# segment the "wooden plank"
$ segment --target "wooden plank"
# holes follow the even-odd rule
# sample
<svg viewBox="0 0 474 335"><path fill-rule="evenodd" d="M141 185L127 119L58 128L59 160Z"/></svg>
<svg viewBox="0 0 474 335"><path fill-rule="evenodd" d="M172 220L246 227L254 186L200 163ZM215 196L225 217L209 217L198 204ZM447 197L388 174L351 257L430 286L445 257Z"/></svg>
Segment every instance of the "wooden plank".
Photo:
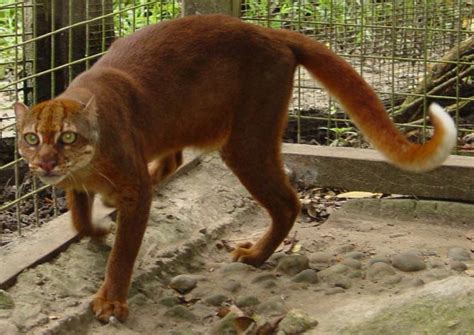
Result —
<svg viewBox="0 0 474 335"><path fill-rule="evenodd" d="M294 144L284 144L283 149L285 161L290 169L294 170L299 179L306 185L317 185L323 187L333 187L351 190L367 191L394 194L403 194L421 197L467 201L474 201L474 158L463 156L450 156L442 166L430 172L422 173L405 172L387 163L381 155L376 150L335 147L328 147Z"/></svg>
<svg viewBox="0 0 474 335"><path fill-rule="evenodd" d="M18 275L26 269L30 268L50 260L64 250L72 243L78 240L77 234L72 227L69 213L65 213L45 224L38 230L18 239L0 250L1 267L0 268L0 289L4 289L14 284ZM163 187L166 183L182 174L187 172L200 163L200 156L196 153L189 153L185 152L183 166L173 175L162 183L158 188ZM97 224L105 224L115 212L115 208L105 207L99 198L94 201L94 222Z"/></svg>

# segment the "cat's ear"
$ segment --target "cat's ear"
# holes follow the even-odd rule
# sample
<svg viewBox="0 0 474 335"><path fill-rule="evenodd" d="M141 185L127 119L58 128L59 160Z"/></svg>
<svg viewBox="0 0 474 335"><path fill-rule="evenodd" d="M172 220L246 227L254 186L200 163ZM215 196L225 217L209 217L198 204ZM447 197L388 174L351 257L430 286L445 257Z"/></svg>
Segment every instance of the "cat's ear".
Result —
<svg viewBox="0 0 474 335"><path fill-rule="evenodd" d="M16 102L14 105L14 110L17 122L21 122L21 121L24 117L25 114L29 112L29 108L24 104L21 102Z"/></svg>
<svg viewBox="0 0 474 335"><path fill-rule="evenodd" d="M89 121L92 125L95 125L97 121L97 108L96 99L94 95L93 94L86 104L84 108L84 111L87 112L86 114Z"/></svg>

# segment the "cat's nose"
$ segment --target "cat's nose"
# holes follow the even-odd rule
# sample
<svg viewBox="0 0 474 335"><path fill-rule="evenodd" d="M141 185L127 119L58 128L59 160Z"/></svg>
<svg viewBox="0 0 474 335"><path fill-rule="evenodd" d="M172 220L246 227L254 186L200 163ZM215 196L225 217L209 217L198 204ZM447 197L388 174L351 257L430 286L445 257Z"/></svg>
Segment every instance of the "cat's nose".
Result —
<svg viewBox="0 0 474 335"><path fill-rule="evenodd" d="M48 173L52 171L57 165L57 160L53 159L49 159L49 160L40 161L37 165L46 172Z"/></svg>

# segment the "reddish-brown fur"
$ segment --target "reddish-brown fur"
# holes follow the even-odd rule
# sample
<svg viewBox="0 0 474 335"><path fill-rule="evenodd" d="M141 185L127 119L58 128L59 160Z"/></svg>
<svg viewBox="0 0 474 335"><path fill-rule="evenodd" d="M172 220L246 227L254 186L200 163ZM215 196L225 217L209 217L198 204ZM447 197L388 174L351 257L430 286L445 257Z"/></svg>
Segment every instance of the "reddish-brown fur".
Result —
<svg viewBox="0 0 474 335"><path fill-rule="evenodd" d="M441 135L429 147L412 145L396 130L373 91L349 65L321 44L294 32L275 31L244 23L240 20L218 15L188 17L147 27L114 43L107 54L90 69L76 78L64 93L55 99L38 105L26 112L17 106L20 132L28 117L39 119L46 132L56 130L63 114L83 114L89 125L98 129L98 140L91 139L96 151L92 160L87 166L71 173L72 177L59 182L59 186L66 188L74 226L82 235L99 236L105 233L91 224L92 197L98 192L118 209L118 226L115 243L109 258L105 279L93 302L93 309L100 320L106 320L113 315L123 321L128 315L126 300L134 263L144 234L152 195L152 185L173 172L182 163L181 150L188 146L219 149L223 159L253 196L270 214L272 221L270 228L255 245L238 247L232 259L259 266L269 257L289 232L299 211L299 202L284 173L280 153L281 138L285 127L295 68L299 63L309 69L342 104L367 137L393 161L402 164L404 160L420 162L436 148ZM53 160L58 160L58 149L52 145L47 149ZM419 155L407 154L410 150L419 150Z"/></svg>

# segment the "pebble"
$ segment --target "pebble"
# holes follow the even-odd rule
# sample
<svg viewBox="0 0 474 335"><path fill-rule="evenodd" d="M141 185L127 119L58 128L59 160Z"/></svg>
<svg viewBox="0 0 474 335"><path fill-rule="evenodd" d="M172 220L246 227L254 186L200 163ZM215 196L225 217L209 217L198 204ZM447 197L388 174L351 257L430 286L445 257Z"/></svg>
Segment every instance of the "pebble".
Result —
<svg viewBox="0 0 474 335"><path fill-rule="evenodd" d="M275 266L279 263L280 259L286 256L286 254L282 252L278 252L271 255L270 257L266 262L272 265L276 265Z"/></svg>
<svg viewBox="0 0 474 335"><path fill-rule="evenodd" d="M311 255L310 258L309 257L311 263L318 263L329 264L334 262L335 260L334 256L330 253L324 252L316 252Z"/></svg>
<svg viewBox="0 0 474 335"><path fill-rule="evenodd" d="M308 257L301 255L289 255L280 259L280 260L276 269L279 272L284 273L288 275L295 275L304 270L309 268L309 261Z"/></svg>
<svg viewBox="0 0 474 335"><path fill-rule="evenodd" d="M289 311L287 315L282 319L278 325L278 330L286 334L301 334L317 326L318 322L301 310L294 309Z"/></svg>
<svg viewBox="0 0 474 335"><path fill-rule="evenodd" d="M362 267L362 263L358 260L350 258L344 260L340 263L346 265L354 269L360 269Z"/></svg>
<svg viewBox="0 0 474 335"><path fill-rule="evenodd" d="M365 256L365 254L361 252L357 251L352 251L347 253L343 256L346 258L349 258L359 260L364 258Z"/></svg>
<svg viewBox="0 0 474 335"><path fill-rule="evenodd" d="M302 283L307 283L314 284L318 282L319 281L318 276L315 270L311 269L307 269L302 271L296 275L291 279L293 282Z"/></svg>
<svg viewBox="0 0 474 335"><path fill-rule="evenodd" d="M438 259L433 259L429 261L428 264L431 268L444 268L445 266L444 262L442 260Z"/></svg>
<svg viewBox="0 0 474 335"><path fill-rule="evenodd" d="M169 286L181 294L185 294L191 291L196 287L197 283L197 279L193 276L189 275L186 275L182 274L184 275L179 275L173 278L170 283Z"/></svg>
<svg viewBox="0 0 474 335"><path fill-rule="evenodd" d="M230 292L234 293L238 291L242 286L239 281L233 280L232 279L222 284L222 288Z"/></svg>
<svg viewBox="0 0 474 335"><path fill-rule="evenodd" d="M208 305L215 306L221 306L223 302L224 302L229 299L228 298L226 295L222 294L215 294L209 297L204 300Z"/></svg>
<svg viewBox="0 0 474 335"><path fill-rule="evenodd" d="M251 282L254 283L260 283L271 280L276 280L277 278L274 274L270 273L262 273L264 274L260 274L254 277Z"/></svg>
<svg viewBox="0 0 474 335"><path fill-rule="evenodd" d="M471 253L467 249L460 247L451 247L448 251L448 258L449 258L456 261L467 261L471 260Z"/></svg>
<svg viewBox="0 0 474 335"><path fill-rule="evenodd" d="M288 310L280 298L272 298L267 301L260 303L256 308L256 312L260 314L262 314L266 316L276 316L284 314L288 312Z"/></svg>
<svg viewBox="0 0 474 335"><path fill-rule="evenodd" d="M390 259L386 256L376 256L368 260L368 266L370 266L376 263L383 263L390 264Z"/></svg>
<svg viewBox="0 0 474 335"><path fill-rule="evenodd" d="M425 269L426 265L423 258L414 252L406 252L398 254L392 257L392 265L396 268L402 271L406 272L410 272L419 271Z"/></svg>
<svg viewBox="0 0 474 335"><path fill-rule="evenodd" d="M260 304L260 302L258 298L254 295L245 295L247 296L242 296L237 298L235 304L240 308L246 307L253 306Z"/></svg>
<svg viewBox="0 0 474 335"><path fill-rule="evenodd" d="M355 248L354 245L343 245L345 246L341 246L336 249L336 253L339 254L343 254L354 251Z"/></svg>
<svg viewBox="0 0 474 335"><path fill-rule="evenodd" d="M450 268L453 270L460 272L462 272L468 269L467 265L465 263L458 261L454 261L450 264Z"/></svg>
<svg viewBox="0 0 474 335"><path fill-rule="evenodd" d="M350 279L346 277L341 276L337 278L336 278L333 283L334 287L340 287L344 289L349 289L352 285L352 283Z"/></svg>
<svg viewBox="0 0 474 335"><path fill-rule="evenodd" d="M397 274L395 274L395 275L387 277L384 279L382 281L383 284L386 285L390 286L395 285L401 282L403 278L401 275Z"/></svg>
<svg viewBox="0 0 474 335"><path fill-rule="evenodd" d="M346 265L342 264L336 264L326 269L319 272L318 271L318 276L323 279L329 279L336 276L348 274L351 270L351 268Z"/></svg>
<svg viewBox="0 0 474 335"><path fill-rule="evenodd" d="M429 271L427 275L432 278L439 280L449 277L451 274L450 270L444 268L441 268L437 269L433 269Z"/></svg>
<svg viewBox="0 0 474 335"><path fill-rule="evenodd" d="M176 318L191 321L196 319L196 316L187 308L181 305L176 305L167 310L164 314L164 316Z"/></svg>
<svg viewBox="0 0 474 335"><path fill-rule="evenodd" d="M412 280L409 284L414 287L419 287L424 285L426 283L420 278L416 278Z"/></svg>
<svg viewBox="0 0 474 335"><path fill-rule="evenodd" d="M396 274L396 271L389 265L385 263L381 262L378 262L373 264L368 268L366 273L368 278L372 281L374 282L379 280L388 276L392 276Z"/></svg>

